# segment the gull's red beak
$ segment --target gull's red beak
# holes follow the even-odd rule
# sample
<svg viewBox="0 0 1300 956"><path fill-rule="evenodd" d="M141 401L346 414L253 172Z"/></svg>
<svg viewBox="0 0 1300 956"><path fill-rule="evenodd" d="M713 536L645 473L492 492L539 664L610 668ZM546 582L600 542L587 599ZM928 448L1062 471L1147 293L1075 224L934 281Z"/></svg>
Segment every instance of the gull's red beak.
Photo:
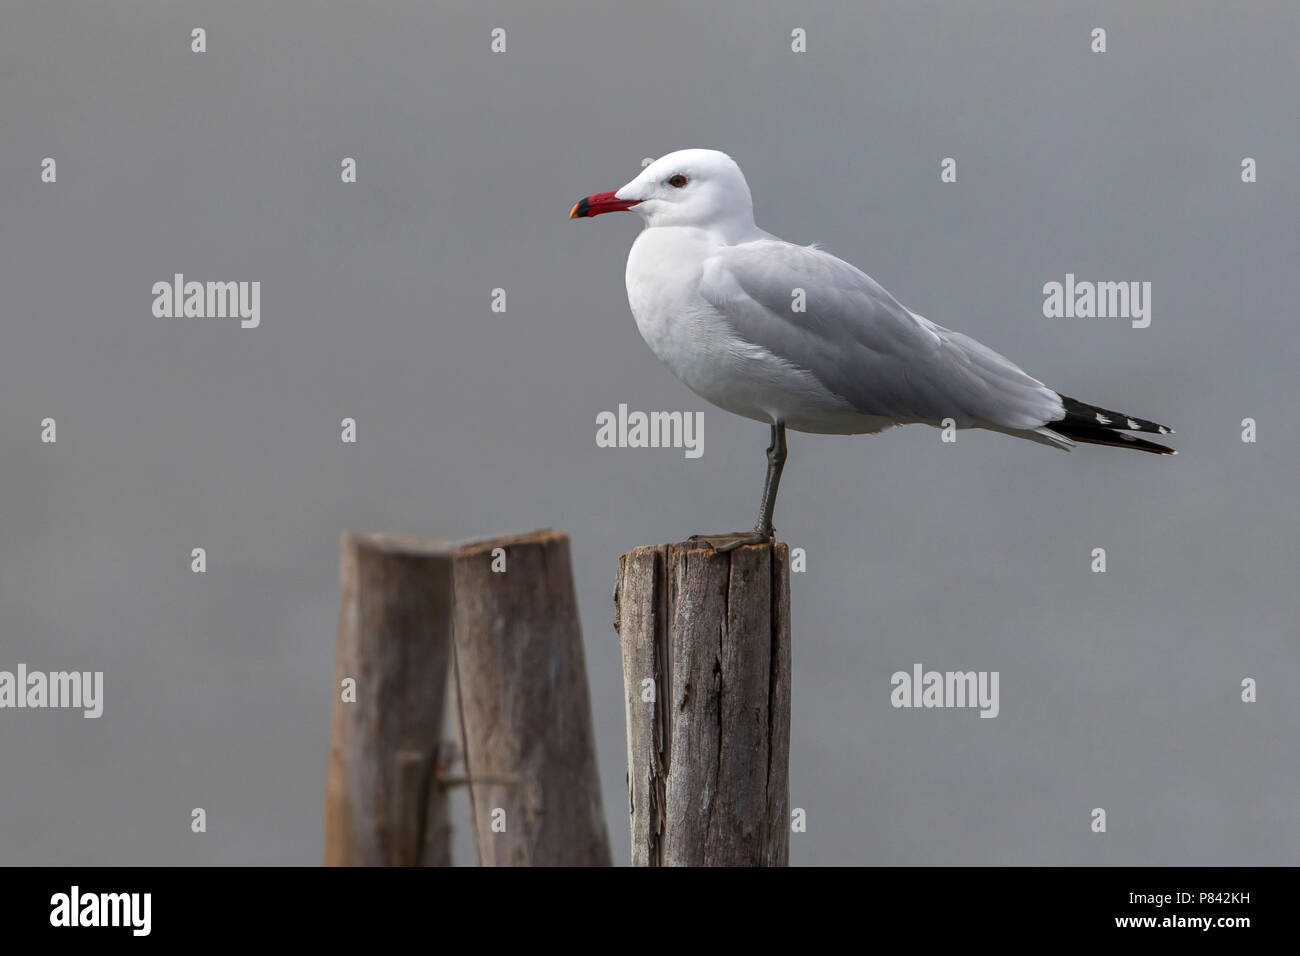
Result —
<svg viewBox="0 0 1300 956"><path fill-rule="evenodd" d="M615 192L607 192L590 196L582 199L572 207L569 219L587 218L610 212L627 210L638 204L639 201L620 200L616 198Z"/></svg>

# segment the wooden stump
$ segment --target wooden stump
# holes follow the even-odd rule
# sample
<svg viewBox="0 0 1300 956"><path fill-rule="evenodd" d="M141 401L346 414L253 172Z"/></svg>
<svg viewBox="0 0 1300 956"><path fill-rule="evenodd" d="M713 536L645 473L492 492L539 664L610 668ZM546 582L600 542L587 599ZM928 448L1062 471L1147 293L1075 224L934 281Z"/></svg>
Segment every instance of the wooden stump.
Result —
<svg viewBox="0 0 1300 956"><path fill-rule="evenodd" d="M567 534L550 530L463 545L454 556L455 626L455 666L475 841L481 865L610 865L611 859L599 785L589 693Z"/></svg>
<svg viewBox="0 0 1300 956"><path fill-rule="evenodd" d="M450 842L445 793L435 780L441 747L452 623L452 546L407 536L344 534L341 541L340 600L329 769L326 787L326 825L324 859L325 865L450 865ZM344 700L343 680L355 680L355 700Z"/></svg>
<svg viewBox="0 0 1300 956"><path fill-rule="evenodd" d="M632 863L641 866L698 865L787 865L789 822L788 770L790 714L789 557L786 544L746 546L722 555L705 545L682 543L638 548L621 557L616 592L616 625L622 645L627 726Z"/></svg>

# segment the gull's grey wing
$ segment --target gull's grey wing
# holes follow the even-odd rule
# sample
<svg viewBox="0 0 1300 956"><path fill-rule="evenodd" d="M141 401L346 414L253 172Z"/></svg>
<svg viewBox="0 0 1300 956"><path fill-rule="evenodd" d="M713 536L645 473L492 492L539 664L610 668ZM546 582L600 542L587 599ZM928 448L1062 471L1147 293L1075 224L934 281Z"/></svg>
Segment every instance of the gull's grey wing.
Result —
<svg viewBox="0 0 1300 956"><path fill-rule="evenodd" d="M699 291L742 338L813 374L823 385L862 412L905 422L938 423L952 417L959 427L983 426L1003 430L1033 430L1065 415L1060 397L1007 359L969 337L944 328L910 312L864 272L822 250L765 239L726 248L705 261ZM803 289L805 311L794 311L796 289Z"/></svg>

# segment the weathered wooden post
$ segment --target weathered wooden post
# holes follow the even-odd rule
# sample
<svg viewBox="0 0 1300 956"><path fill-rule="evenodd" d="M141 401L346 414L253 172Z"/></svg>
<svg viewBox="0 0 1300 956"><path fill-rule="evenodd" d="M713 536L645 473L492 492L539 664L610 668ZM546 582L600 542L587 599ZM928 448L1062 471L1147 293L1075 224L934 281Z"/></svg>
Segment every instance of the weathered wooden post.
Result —
<svg viewBox="0 0 1300 956"><path fill-rule="evenodd" d="M789 822L788 770L790 715L789 555L786 543L746 546L725 554L690 541L682 543L638 548L621 557L615 595L616 623L622 646L627 726L632 863L639 866L700 865L787 865Z"/></svg>
<svg viewBox="0 0 1300 956"><path fill-rule="evenodd" d="M344 533L341 540L340 601L329 769L326 783L325 865L450 865L450 850L445 791L436 781L442 738L452 621L452 545L405 536Z"/></svg>
<svg viewBox="0 0 1300 956"><path fill-rule="evenodd" d="M547 530L462 545L454 555L454 662L475 841L481 865L609 865L611 861L596 764L594 734L568 537L563 532Z"/></svg>

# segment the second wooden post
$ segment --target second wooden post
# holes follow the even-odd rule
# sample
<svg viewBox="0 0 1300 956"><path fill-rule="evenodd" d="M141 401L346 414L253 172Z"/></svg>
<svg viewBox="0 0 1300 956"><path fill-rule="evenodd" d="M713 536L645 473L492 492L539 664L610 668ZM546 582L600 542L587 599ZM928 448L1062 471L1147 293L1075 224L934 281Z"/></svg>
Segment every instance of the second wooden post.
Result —
<svg viewBox="0 0 1300 956"><path fill-rule="evenodd" d="M597 771L594 732L568 538L563 532L549 530L460 545L454 557L454 669L465 742L465 764L469 780L472 823L480 865L609 866L611 859Z"/></svg>

